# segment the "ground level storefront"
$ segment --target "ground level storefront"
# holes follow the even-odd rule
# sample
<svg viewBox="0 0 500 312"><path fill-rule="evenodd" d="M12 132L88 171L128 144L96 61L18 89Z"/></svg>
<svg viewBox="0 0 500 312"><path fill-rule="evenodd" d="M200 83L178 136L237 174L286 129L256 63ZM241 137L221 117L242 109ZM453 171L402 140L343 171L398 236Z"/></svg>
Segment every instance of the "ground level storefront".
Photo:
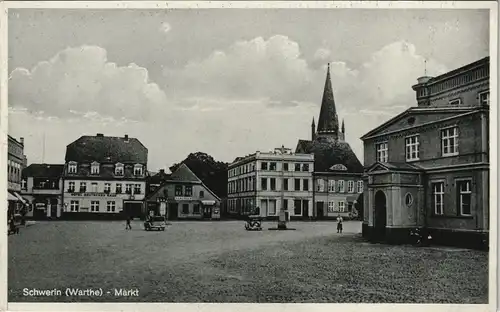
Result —
<svg viewBox="0 0 500 312"><path fill-rule="evenodd" d="M167 220L216 220L220 219L220 208L215 200L198 200L194 199L182 200L164 199L166 200L154 201L147 201L145 205L145 215L150 215L152 213L158 216L165 216Z"/></svg>

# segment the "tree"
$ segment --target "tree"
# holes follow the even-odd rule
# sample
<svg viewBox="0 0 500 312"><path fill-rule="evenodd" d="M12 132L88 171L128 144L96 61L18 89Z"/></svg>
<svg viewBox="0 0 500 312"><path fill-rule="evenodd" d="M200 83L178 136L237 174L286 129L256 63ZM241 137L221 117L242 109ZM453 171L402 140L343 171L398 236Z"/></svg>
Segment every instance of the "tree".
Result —
<svg viewBox="0 0 500 312"><path fill-rule="evenodd" d="M202 152L190 153L187 158L180 163L173 164L169 169L173 172L183 163L188 166L193 173L197 175L200 180L219 197L222 198L227 196L227 174L228 164L223 162L217 161L211 156Z"/></svg>

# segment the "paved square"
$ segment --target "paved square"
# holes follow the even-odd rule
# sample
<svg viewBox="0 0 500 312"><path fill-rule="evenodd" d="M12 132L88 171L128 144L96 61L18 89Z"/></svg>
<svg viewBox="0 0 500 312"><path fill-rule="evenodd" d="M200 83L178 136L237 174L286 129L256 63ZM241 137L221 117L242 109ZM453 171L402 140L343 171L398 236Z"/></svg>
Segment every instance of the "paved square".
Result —
<svg viewBox="0 0 500 312"><path fill-rule="evenodd" d="M264 230L260 232L244 231L244 221L202 222L175 222L163 232L145 232L140 221L134 221L132 231L126 231L124 222L58 222L41 222L21 230L20 235L9 235L9 302L91 301L138 302L399 302L413 303L487 303L488 289L488 252L446 248L417 248L410 246L390 246L366 243L360 237L361 223L345 222L343 235L336 234L336 222L291 222L296 231L268 231L275 223L263 222ZM94 289L102 288L103 296L64 296L65 288ZM60 289L64 293L60 296L25 297L24 292L35 289L40 290ZM114 289L137 289L138 293L130 292L128 297L115 295Z"/></svg>

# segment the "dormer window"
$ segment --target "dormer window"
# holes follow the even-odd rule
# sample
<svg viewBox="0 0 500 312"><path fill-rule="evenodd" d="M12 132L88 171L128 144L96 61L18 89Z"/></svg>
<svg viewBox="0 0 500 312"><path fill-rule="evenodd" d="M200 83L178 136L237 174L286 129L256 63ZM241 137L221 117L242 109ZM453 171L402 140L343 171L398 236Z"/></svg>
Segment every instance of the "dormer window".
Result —
<svg viewBox="0 0 500 312"><path fill-rule="evenodd" d="M118 176L123 176L124 174L124 165L120 163L117 163L115 166L115 175Z"/></svg>
<svg viewBox="0 0 500 312"><path fill-rule="evenodd" d="M139 164L135 164L137 165L134 165L134 174L135 176L139 176L143 175L143 166Z"/></svg>
<svg viewBox="0 0 500 312"><path fill-rule="evenodd" d="M99 163L95 162L94 161L91 165L91 174L96 175L100 174L99 173L100 166Z"/></svg>
<svg viewBox="0 0 500 312"><path fill-rule="evenodd" d="M76 174L77 172L77 163L75 162L69 162L68 165L68 173L72 174Z"/></svg>

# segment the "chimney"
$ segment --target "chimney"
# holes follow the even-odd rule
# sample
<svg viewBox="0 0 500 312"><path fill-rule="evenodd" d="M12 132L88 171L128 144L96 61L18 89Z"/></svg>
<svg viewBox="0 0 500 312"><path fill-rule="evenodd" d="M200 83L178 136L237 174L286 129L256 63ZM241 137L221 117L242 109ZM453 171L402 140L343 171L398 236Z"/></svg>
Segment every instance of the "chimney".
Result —
<svg viewBox="0 0 500 312"><path fill-rule="evenodd" d="M95 136L99 137L103 137L105 136L101 133L97 133L97 135Z"/></svg>
<svg viewBox="0 0 500 312"><path fill-rule="evenodd" d="M165 174L165 169L160 169L159 172L161 174Z"/></svg>
<svg viewBox="0 0 500 312"><path fill-rule="evenodd" d="M20 137L20 141L21 145L24 145L24 138L22 137Z"/></svg>
<svg viewBox="0 0 500 312"><path fill-rule="evenodd" d="M129 139L129 138L128 134L125 134L124 139L126 141L130 140Z"/></svg>

